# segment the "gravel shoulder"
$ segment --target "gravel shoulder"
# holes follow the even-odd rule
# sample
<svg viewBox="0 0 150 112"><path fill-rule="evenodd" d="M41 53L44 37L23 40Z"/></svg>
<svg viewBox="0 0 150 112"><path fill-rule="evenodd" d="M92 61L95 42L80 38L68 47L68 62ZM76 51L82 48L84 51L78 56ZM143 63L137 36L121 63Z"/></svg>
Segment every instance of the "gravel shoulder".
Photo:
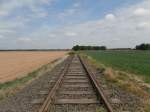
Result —
<svg viewBox="0 0 150 112"><path fill-rule="evenodd" d="M143 108L142 98L137 96L138 95L135 95L124 90L118 86L113 83L108 81L100 68L95 67L94 63L93 65L89 60L87 61L90 66L91 69L94 74L96 74L96 77L98 80L100 87L103 91L103 92L108 100L112 106L115 112L145 112Z"/></svg>

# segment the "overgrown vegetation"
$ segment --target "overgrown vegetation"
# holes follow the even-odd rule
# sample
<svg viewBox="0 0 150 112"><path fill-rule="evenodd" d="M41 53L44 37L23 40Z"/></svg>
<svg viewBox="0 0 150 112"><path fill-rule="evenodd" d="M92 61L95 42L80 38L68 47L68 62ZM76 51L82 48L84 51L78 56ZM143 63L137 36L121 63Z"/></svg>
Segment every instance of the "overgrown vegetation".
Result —
<svg viewBox="0 0 150 112"><path fill-rule="evenodd" d="M72 55L77 54L73 51L71 51L67 54Z"/></svg>
<svg viewBox="0 0 150 112"><path fill-rule="evenodd" d="M143 77L145 81L145 82L150 83L150 51L85 51L84 53L90 56L94 59L99 63L101 63L108 67L110 67L114 69L125 71L131 73L136 74Z"/></svg>
<svg viewBox="0 0 150 112"><path fill-rule="evenodd" d="M76 51L85 50L106 50L107 49L106 46L81 46L77 45L73 47L72 50Z"/></svg>
<svg viewBox="0 0 150 112"><path fill-rule="evenodd" d="M112 69L111 67L108 67L103 64L100 62L89 56L85 55L85 53L81 54L80 55L82 56L91 63L102 72L100 73L103 74L103 78L108 82L106 83L114 84L126 91L134 94L142 98L143 100L143 105L142 109L143 108L145 112L149 112L150 106L150 99L149 101L150 96L149 94L150 90L149 86L145 85L142 80L138 77L136 77L136 75L121 71Z"/></svg>
<svg viewBox="0 0 150 112"><path fill-rule="evenodd" d="M107 111L104 107L100 107L96 109L96 112L107 112Z"/></svg>

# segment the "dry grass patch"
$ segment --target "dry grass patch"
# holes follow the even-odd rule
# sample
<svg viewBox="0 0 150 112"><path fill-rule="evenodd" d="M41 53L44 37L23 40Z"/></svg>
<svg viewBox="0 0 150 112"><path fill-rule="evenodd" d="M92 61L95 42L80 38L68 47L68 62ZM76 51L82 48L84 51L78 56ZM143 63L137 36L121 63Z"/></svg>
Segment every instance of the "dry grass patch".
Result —
<svg viewBox="0 0 150 112"><path fill-rule="evenodd" d="M95 62L97 61L88 56L86 56L82 54L82 57L83 55L85 59L86 58L95 66L101 70L103 70L103 73L107 81L116 85L126 91L136 95L142 98L143 99L143 103L145 112L149 112L150 108L150 88L149 84L146 83L142 80L145 78L138 76L136 76L136 75L121 71L115 70L111 68L105 66L105 65Z"/></svg>
<svg viewBox="0 0 150 112"><path fill-rule="evenodd" d="M143 86L143 84L144 82L132 74L127 73L119 71L114 71L113 69L109 68L107 68L104 73L104 75L107 80L107 81L111 82L115 84L121 88L126 91L134 94L142 98L143 98L143 102L144 110L145 112L149 112L150 108L150 93L149 95L150 88L149 88L145 86Z"/></svg>
<svg viewBox="0 0 150 112"><path fill-rule="evenodd" d="M139 96L144 97L145 95L147 96L150 94L146 91L145 91L144 87L140 85L139 80L138 81L132 77L132 75L124 72L119 71L115 71L110 68L109 68L105 70L104 74L107 80L114 83L123 89L129 92L131 92ZM131 77L129 76L131 75Z"/></svg>

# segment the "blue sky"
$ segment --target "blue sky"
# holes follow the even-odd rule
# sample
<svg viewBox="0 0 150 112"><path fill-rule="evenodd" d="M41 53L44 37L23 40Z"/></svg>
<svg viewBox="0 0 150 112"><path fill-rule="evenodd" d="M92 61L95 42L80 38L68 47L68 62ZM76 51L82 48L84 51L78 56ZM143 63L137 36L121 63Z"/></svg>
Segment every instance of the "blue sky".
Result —
<svg viewBox="0 0 150 112"><path fill-rule="evenodd" d="M149 42L150 38L148 37L149 33L150 23L149 19L150 15L150 1L146 0L0 0L0 49L15 49L50 48L71 48L74 44L89 45L105 45L111 48L118 47L132 47L137 44L144 42Z"/></svg>

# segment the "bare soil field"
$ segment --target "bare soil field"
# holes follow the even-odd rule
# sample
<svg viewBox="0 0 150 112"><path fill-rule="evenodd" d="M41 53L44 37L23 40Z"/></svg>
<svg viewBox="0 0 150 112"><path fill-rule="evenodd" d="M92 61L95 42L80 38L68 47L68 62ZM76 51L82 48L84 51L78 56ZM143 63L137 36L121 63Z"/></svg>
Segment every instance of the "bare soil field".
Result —
<svg viewBox="0 0 150 112"><path fill-rule="evenodd" d="M37 69L43 65L44 65L52 61L65 55L68 52L62 51L14 51L12 52L0 52L0 83L2 83L13 80L17 78L20 78L33 71Z"/></svg>

